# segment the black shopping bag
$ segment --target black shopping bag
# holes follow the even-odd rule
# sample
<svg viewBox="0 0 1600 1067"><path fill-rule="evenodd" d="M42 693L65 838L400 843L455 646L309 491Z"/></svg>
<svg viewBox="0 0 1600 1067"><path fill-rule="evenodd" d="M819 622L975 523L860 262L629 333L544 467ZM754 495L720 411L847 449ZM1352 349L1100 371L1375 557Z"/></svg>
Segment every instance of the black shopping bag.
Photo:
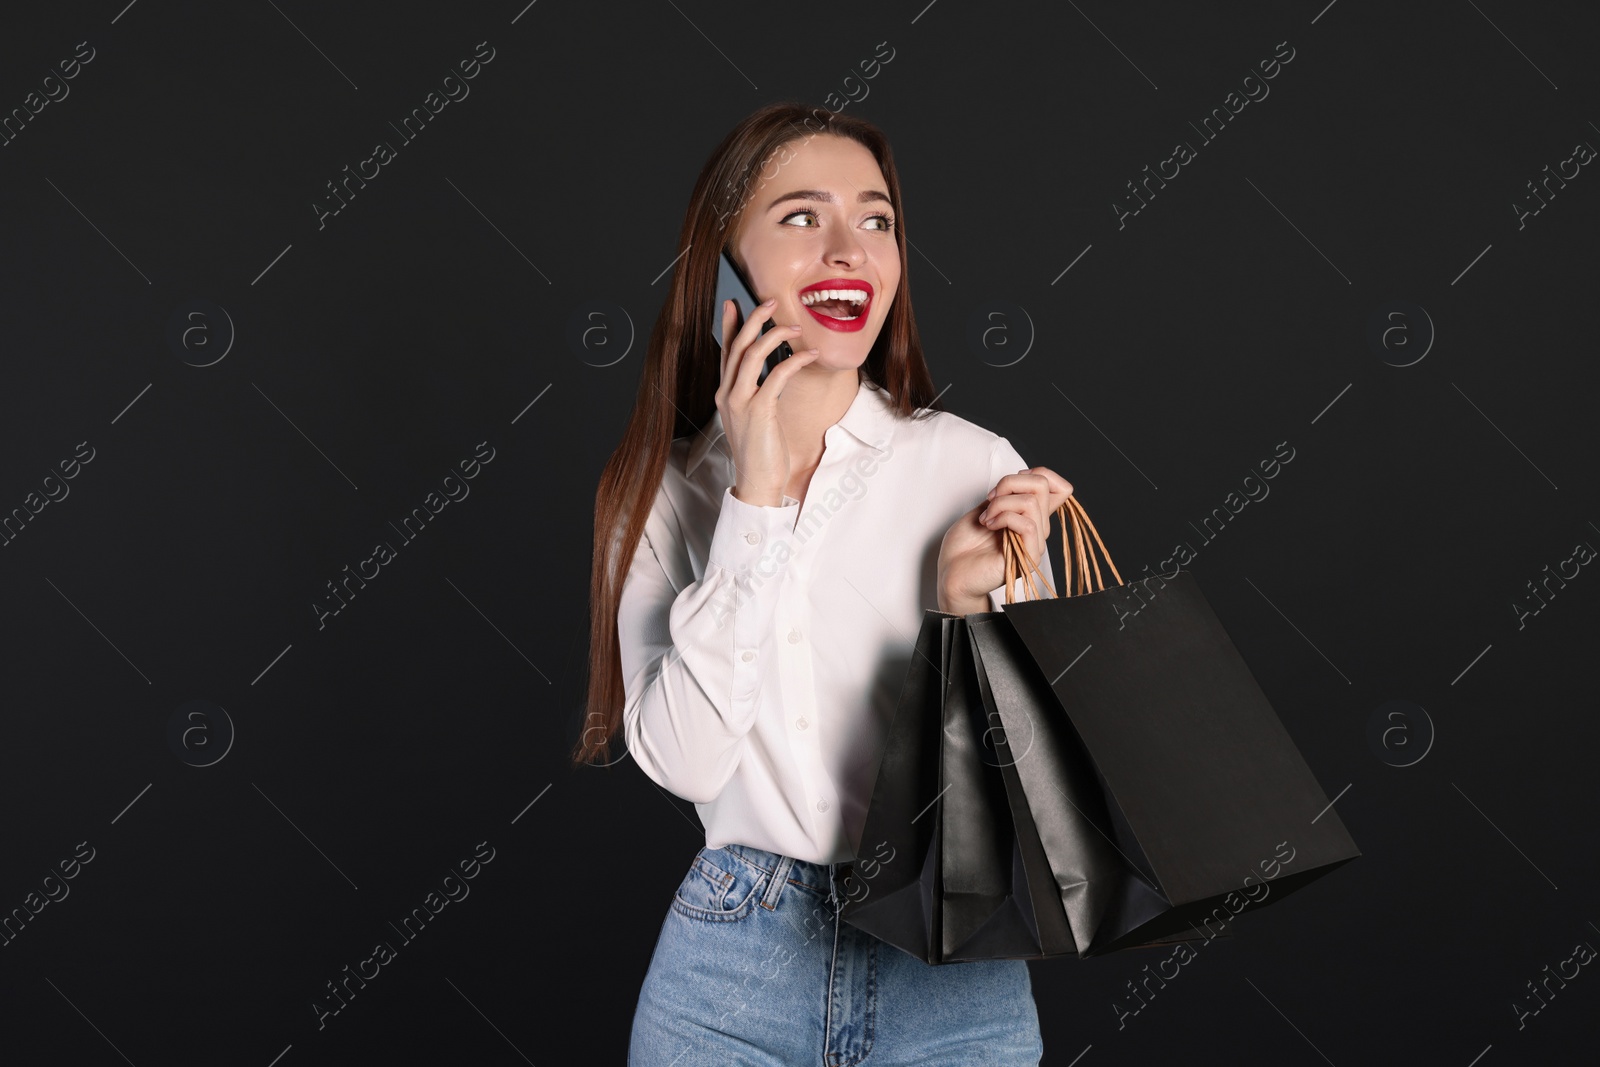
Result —
<svg viewBox="0 0 1600 1067"><path fill-rule="evenodd" d="M1064 908L1051 898L1057 891L1019 783L1010 789L1000 770L1009 757L996 749L998 718L984 712L967 618L931 611L925 614L914 659L880 764L862 840L863 858L851 864L843 879L843 918L933 964L990 958L1030 958L1078 952ZM1084 856L1113 851L1097 827L1109 824L1091 765L1079 751L1073 768L1057 785L1073 795L1075 805L1100 816L1080 836ZM1226 929L1148 938L1150 944L1231 935ZM1114 861L1102 856L1100 868Z"/></svg>
<svg viewBox="0 0 1600 1067"><path fill-rule="evenodd" d="M1234 914L1281 898L1361 854L1189 573L1105 588L1085 534L1086 523L1117 580L1121 579L1075 496L1060 508L1069 596L1040 599L1030 575L1022 575L1036 598L964 617L927 611L877 775L856 861L846 882L841 918L931 963L994 958L1084 957L1139 946L1228 935ZM1022 543L1007 531L1007 589L1012 588ZM1075 558L1080 590L1071 594Z"/></svg>

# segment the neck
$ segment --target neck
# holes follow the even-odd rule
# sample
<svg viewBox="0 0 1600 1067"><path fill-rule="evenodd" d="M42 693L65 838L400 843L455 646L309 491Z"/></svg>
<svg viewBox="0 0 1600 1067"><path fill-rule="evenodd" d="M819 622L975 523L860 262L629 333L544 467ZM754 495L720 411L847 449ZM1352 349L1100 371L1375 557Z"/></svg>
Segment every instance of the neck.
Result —
<svg viewBox="0 0 1600 1067"><path fill-rule="evenodd" d="M778 419L790 452L791 464L795 470L812 470L818 465L825 447L824 436L828 428L840 421L858 394L861 376L857 367L838 370L820 368L814 364L801 369L786 384L778 402Z"/></svg>

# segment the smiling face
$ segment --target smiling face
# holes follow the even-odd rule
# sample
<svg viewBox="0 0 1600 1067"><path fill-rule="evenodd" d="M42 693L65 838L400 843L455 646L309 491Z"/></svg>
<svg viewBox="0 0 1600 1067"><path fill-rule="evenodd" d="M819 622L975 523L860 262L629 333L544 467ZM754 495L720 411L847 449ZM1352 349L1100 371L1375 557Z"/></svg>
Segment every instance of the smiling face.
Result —
<svg viewBox="0 0 1600 1067"><path fill-rule="evenodd" d="M792 157L753 194L735 240L735 258L748 277L758 299L777 298L771 320L776 325L799 324L803 332L790 343L795 352L818 347L818 358L802 371L851 369L863 364L885 322L901 276L901 261L893 230L894 213L881 170L869 149L853 139L826 133L786 146Z"/></svg>

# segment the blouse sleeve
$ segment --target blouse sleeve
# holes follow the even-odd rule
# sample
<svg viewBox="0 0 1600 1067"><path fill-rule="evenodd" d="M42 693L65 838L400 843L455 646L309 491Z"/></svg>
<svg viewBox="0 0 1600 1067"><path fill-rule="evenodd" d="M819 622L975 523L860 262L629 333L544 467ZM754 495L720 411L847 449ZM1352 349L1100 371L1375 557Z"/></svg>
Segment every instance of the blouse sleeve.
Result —
<svg viewBox="0 0 1600 1067"><path fill-rule="evenodd" d="M674 794L696 803L711 803L732 777L755 721L761 681L766 671L777 669L764 647L773 626L780 585L793 550L799 500L785 495L781 506L759 506L738 499L726 488L702 578L676 590L646 529L623 582L617 622L625 694L624 729L628 750L648 777ZM678 546L661 545L663 553Z"/></svg>
<svg viewBox="0 0 1600 1067"><path fill-rule="evenodd" d="M1009 474L1016 473L1030 466L1020 455L1005 437L1001 437L996 442L990 457L990 473L989 488L993 487L1001 478ZM1046 550L1039 566L1059 596L1066 594L1057 583L1050 560L1050 543L1058 542L1061 535L1059 531L1060 523L1053 513L1046 517L1050 525L1047 533ZM1002 583L988 594L993 611L1004 610L1006 586ZM1014 602L1030 598L1027 584L1020 575L1015 582L1012 598ZM1042 587L1038 590L1041 596L1048 597L1048 592ZM1034 574L1034 582L1038 584L1038 576ZM1019 566L1025 565L1020 560Z"/></svg>

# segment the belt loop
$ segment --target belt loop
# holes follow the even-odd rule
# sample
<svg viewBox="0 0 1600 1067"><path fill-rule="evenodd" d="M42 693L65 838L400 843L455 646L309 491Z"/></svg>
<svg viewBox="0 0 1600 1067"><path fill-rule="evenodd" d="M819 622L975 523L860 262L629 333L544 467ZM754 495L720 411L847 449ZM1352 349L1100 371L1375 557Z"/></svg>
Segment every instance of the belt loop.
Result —
<svg viewBox="0 0 1600 1067"><path fill-rule="evenodd" d="M777 861L770 877L769 883L761 899L761 905L769 910L775 909L795 860L790 856L780 856Z"/></svg>

